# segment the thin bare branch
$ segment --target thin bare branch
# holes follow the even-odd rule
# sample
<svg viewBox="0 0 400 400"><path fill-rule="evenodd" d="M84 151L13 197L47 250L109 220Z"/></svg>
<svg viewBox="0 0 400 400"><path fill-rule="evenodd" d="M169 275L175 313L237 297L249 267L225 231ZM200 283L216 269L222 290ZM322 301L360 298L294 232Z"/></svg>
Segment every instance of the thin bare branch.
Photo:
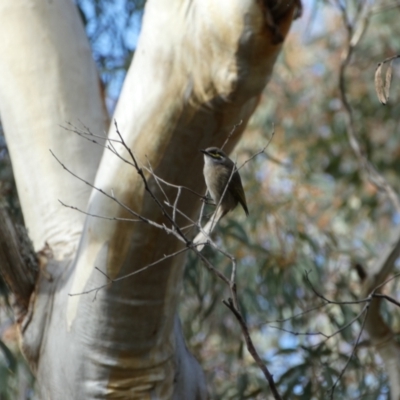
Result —
<svg viewBox="0 0 400 400"><path fill-rule="evenodd" d="M283 328L275 326L269 326L269 327L289 333L295 336L322 336L325 338L311 347L315 347L319 346L351 326L363 315L367 307L372 299L369 299L369 302L367 302L359 313L354 317L350 321L339 328L329 335L319 331L317 332L297 332L293 331Z"/></svg>
<svg viewBox="0 0 400 400"><path fill-rule="evenodd" d="M186 244L190 243L189 239L183 233L178 225L169 214L166 210L163 205L160 201L154 194L150 188L148 184L147 179L143 173L143 169L139 167L138 163L132 151L126 144L123 137L119 131L117 121L113 121L116 129L116 132L120 139L122 144L129 154L131 158L135 168L137 172L140 176L144 184L146 190L149 194L153 200L158 206L162 213L170 222L174 228L174 232L175 230L181 238Z"/></svg>
<svg viewBox="0 0 400 400"><path fill-rule="evenodd" d="M371 298L369 297L362 299L350 301L334 301L327 298L321 294L315 289L308 276L310 271L306 271L305 274L305 278L311 289L315 295L329 304L344 305L356 304L367 303L371 301Z"/></svg>
<svg viewBox="0 0 400 400"><path fill-rule="evenodd" d="M352 351L345 365L342 369L339 375L329 391L331 392L330 399L333 400L334 398L334 392L338 383L339 383L345 372L350 362L353 357L359 342L361 336L364 330L365 325L368 314L369 308L369 304L366 304L362 311L363 313L365 312L364 318L358 335L355 343L352 349Z"/></svg>
<svg viewBox="0 0 400 400"><path fill-rule="evenodd" d="M223 299L223 304L227 306L231 311L234 315L239 323L245 340L247 349L252 356L256 363L263 373L266 378L268 382L273 395L276 400L281 400L282 398L279 393L275 384L273 377L263 361L256 350L248 330L247 325L243 317L239 311L238 311L233 302L230 298L227 301Z"/></svg>
<svg viewBox="0 0 400 400"><path fill-rule="evenodd" d="M319 331L317 332L298 332L284 328L277 326L272 325L268 325L268 328L270 328L278 330L284 332L289 333L295 336L322 336L327 339L329 339L341 331L338 331L331 335L328 335L324 333ZM316 344L320 346L321 343Z"/></svg>
<svg viewBox="0 0 400 400"><path fill-rule="evenodd" d="M238 171L242 168L249 162L251 161L259 155L265 152L265 151L269 146L275 134L274 126L273 125L273 130L271 136L268 141L267 143L262 149L255 153L248 159L238 168L237 169Z"/></svg>
<svg viewBox="0 0 400 400"><path fill-rule="evenodd" d="M327 303L321 303L320 305L313 307L297 314L291 316L287 318L283 319L276 320L272 321L268 321L262 322L259 326L263 325L267 325L273 323L281 323L286 322L288 321L304 315L328 305Z"/></svg>
<svg viewBox="0 0 400 400"><path fill-rule="evenodd" d="M241 120L236 124L235 124L227 137L225 141L221 147L222 150L229 141L232 136L236 130L243 122L243 120Z"/></svg>
<svg viewBox="0 0 400 400"><path fill-rule="evenodd" d="M390 296L382 294L376 293L372 294L372 297L379 298L383 298L399 307L400 307L400 302L396 300Z"/></svg>
<svg viewBox="0 0 400 400"><path fill-rule="evenodd" d="M206 197L205 196L200 194L197 192L185 186L177 185L172 184L166 181L157 175L155 173L150 164L149 163L149 167L147 167L143 166L143 169L149 172L157 181L161 182L170 187L178 189L185 190L189 192L202 199Z"/></svg>
<svg viewBox="0 0 400 400"><path fill-rule="evenodd" d="M80 209L77 207L69 205L65 203L60 200L57 200L61 203L60 204L67 208L77 211L86 215L89 216L101 219L109 220L114 221L134 222L143 222L142 220L138 219L125 218L115 217L109 217L96 214L89 213Z"/></svg>
<svg viewBox="0 0 400 400"><path fill-rule="evenodd" d="M112 279L103 271L96 267L94 268L98 271L108 279L108 283L88 290L77 293L69 293L70 297L76 296L93 293L93 292L97 292L102 289L111 285L112 284L128 278L132 276L142 272L170 258L172 258L188 250L188 248L183 248L171 254L166 255L158 260L130 273L114 279Z"/></svg>
<svg viewBox="0 0 400 400"><path fill-rule="evenodd" d="M153 226L160 229L166 230L172 234L176 237L181 241L187 243L191 243L185 239L184 235L178 234L174 231L166 227L153 221L148 219L137 213L131 209L123 203L116 198L113 193L110 195L100 188L98 188L91 183L85 180L74 173L69 169L56 157L54 153L50 149L50 151L53 156L62 167L64 169L68 172L73 176L79 180L110 199L114 201L128 212L136 217L140 220Z"/></svg>

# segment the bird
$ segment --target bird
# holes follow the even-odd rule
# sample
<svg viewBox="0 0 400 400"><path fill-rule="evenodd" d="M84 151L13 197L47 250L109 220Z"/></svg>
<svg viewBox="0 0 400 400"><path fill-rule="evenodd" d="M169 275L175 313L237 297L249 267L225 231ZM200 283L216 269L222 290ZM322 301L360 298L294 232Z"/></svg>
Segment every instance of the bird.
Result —
<svg viewBox="0 0 400 400"><path fill-rule="evenodd" d="M247 216L249 215L246 199L240 176L235 164L222 149L215 147L208 147L210 148L200 150L204 155L204 166L203 173L207 188L217 208L207 224L199 233L194 240L194 244L200 243L196 247L198 251L201 251L210 234L220 219L224 217L228 212L233 210L240 203Z"/></svg>

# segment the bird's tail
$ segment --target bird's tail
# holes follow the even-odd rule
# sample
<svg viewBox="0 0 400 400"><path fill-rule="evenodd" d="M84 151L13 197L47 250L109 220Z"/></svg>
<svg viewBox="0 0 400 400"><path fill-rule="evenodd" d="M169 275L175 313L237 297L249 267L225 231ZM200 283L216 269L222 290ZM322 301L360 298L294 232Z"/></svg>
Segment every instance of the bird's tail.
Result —
<svg viewBox="0 0 400 400"><path fill-rule="evenodd" d="M197 245L196 248L200 252L209 239L212 232L215 227L220 219L225 215L221 207L219 206L215 212L213 214L207 223L201 230L197 235L193 241L193 245Z"/></svg>

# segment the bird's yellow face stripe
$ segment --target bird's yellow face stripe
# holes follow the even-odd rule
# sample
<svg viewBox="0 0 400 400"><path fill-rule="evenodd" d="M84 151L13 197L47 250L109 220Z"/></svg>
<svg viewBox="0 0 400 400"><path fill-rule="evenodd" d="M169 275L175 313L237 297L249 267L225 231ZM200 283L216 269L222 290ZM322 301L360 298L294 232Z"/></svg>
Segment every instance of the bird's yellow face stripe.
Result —
<svg viewBox="0 0 400 400"><path fill-rule="evenodd" d="M214 152L210 152L209 155L214 158L219 159L223 158L222 157L219 153Z"/></svg>

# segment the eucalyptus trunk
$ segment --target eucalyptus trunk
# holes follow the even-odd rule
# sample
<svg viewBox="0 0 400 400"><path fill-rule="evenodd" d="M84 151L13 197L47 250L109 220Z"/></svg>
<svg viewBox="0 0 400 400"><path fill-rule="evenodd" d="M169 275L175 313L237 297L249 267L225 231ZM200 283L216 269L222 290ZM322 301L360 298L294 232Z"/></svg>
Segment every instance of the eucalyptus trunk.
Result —
<svg viewBox="0 0 400 400"><path fill-rule="evenodd" d="M39 270L35 281L20 282L10 271L14 268L27 269L23 259L6 257L11 245L1 251L3 273L16 296L22 349L36 375L41 399L129 398L134 399L207 399L206 386L201 368L185 346L177 313L185 261L184 253L168 258L143 272L109 285L109 280L134 272L186 246L174 236L149 224L95 217L132 218L127 208L159 224L170 223L144 186L142 178L133 167L102 146L106 141L96 137L97 145L66 129L72 126L89 128L92 133L100 136L108 130L109 140L119 140L114 123L110 125L90 47L76 7L71 0L12 0L0 4L0 111L26 226L35 251L39 253ZM222 144L235 124L242 121L226 147L228 153L238 141L271 75L273 67L296 10L296 1L216 0L149 0L146 6L140 39L113 117L125 142L141 166L151 166L156 174L171 184L182 185L199 192L204 190L200 148ZM179 198L179 210L195 218L201 203L188 191ZM153 175L145 170L150 190L157 196L162 195ZM129 156L121 144L111 142L122 157ZM173 198L175 188L165 187L166 195ZM72 296L104 285L103 290ZM86 212L82 213L62 205L58 200ZM7 237L13 238L12 227L7 227ZM177 216L177 224L187 223ZM273 13L267 10L273 2Z"/></svg>

